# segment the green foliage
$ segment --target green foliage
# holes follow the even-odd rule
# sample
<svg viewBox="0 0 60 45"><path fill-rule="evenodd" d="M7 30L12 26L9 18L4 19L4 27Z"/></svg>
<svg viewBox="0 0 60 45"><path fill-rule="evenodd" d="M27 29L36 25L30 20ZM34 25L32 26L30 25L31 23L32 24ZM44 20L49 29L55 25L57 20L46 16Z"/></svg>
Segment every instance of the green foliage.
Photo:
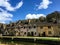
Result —
<svg viewBox="0 0 60 45"><path fill-rule="evenodd" d="M46 18L47 22L49 22L58 21L60 18L60 12L56 11L52 13L47 15Z"/></svg>
<svg viewBox="0 0 60 45"><path fill-rule="evenodd" d="M45 22L46 20L46 18L42 16L39 18L40 22Z"/></svg>

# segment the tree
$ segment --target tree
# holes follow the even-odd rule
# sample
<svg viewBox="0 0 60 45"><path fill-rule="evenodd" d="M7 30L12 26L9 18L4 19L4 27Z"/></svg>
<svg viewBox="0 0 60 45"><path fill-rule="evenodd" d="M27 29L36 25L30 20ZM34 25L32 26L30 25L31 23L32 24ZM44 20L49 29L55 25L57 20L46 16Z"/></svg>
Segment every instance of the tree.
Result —
<svg viewBox="0 0 60 45"><path fill-rule="evenodd" d="M45 22L46 20L46 18L42 16L39 18L40 22Z"/></svg>
<svg viewBox="0 0 60 45"><path fill-rule="evenodd" d="M55 23L57 23L57 20L54 18L52 18L52 22Z"/></svg>
<svg viewBox="0 0 60 45"><path fill-rule="evenodd" d="M54 20L58 22L60 19L60 12L56 11L52 13L47 15L46 18L48 23L49 22L53 22Z"/></svg>
<svg viewBox="0 0 60 45"><path fill-rule="evenodd" d="M29 19L29 24L32 24L38 22L38 19Z"/></svg>

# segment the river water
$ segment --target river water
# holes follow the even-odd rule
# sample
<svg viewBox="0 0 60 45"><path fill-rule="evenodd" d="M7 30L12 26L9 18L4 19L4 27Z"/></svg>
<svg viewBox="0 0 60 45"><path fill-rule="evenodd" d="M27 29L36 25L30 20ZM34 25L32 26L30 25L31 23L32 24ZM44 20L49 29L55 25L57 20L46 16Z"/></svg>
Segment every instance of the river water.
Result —
<svg viewBox="0 0 60 45"><path fill-rule="evenodd" d="M12 41L0 40L0 45L48 45L46 44L35 43L23 42L19 41L21 42L17 41Z"/></svg>

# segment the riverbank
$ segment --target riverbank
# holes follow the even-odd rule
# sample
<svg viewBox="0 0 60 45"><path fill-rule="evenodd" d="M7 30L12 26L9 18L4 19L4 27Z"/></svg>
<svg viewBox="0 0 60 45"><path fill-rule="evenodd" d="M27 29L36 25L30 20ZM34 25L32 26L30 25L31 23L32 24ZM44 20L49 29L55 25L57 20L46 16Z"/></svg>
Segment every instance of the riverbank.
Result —
<svg viewBox="0 0 60 45"><path fill-rule="evenodd" d="M6 40L19 41L29 42L38 43L49 44L52 45L50 44L58 45L56 44L60 45L60 37L25 37L21 36L23 37L19 36L4 36L2 37L1 35L0 39Z"/></svg>

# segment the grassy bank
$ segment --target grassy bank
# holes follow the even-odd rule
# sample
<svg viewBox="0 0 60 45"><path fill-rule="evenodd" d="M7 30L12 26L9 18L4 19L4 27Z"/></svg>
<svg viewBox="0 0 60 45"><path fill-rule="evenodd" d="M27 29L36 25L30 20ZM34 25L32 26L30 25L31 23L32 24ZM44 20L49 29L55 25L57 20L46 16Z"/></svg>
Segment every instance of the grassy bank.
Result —
<svg viewBox="0 0 60 45"><path fill-rule="evenodd" d="M60 37L32 37L20 36L0 36L0 39L8 41L8 40L11 41L16 41L29 42L33 42L45 44L55 44L53 45L57 44L60 45Z"/></svg>
<svg viewBox="0 0 60 45"><path fill-rule="evenodd" d="M47 40L58 41L60 41L60 37L29 37L23 36L25 37L21 36L0 36L0 38L14 38L12 39L16 38L20 38L27 39L25 38L30 39L36 39Z"/></svg>

